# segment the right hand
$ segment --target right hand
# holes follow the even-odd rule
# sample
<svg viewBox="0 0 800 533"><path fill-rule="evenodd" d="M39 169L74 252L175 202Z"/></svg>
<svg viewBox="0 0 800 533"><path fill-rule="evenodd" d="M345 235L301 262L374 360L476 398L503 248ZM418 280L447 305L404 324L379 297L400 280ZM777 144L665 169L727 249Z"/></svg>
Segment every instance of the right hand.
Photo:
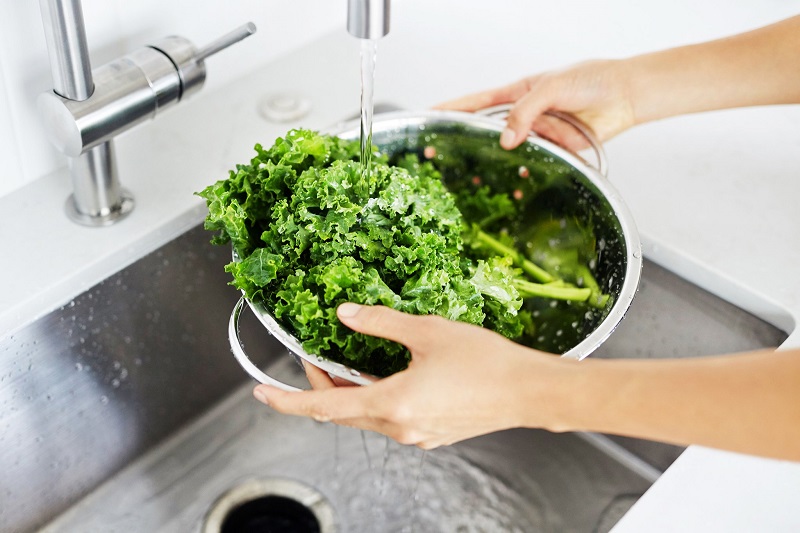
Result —
<svg viewBox="0 0 800 533"><path fill-rule="evenodd" d="M502 104L513 103L512 108L507 118L507 127L501 136L500 145L506 149L512 149L520 145L532 131L569 149L578 150L588 147L586 139L574 128L560 120L542 114L549 110L556 110L572 114L591 128L600 141L604 141L631 127L636 123L626 63L621 60L599 60L582 63L564 70L543 73L524 78L509 85L465 96L436 106L439 109L474 111Z"/></svg>
<svg viewBox="0 0 800 533"><path fill-rule="evenodd" d="M451 444L475 436L513 427L532 426L551 429L560 428L561 402L554 401L551 393L553 389L564 384L566 375L571 374L577 363L519 345L490 330L436 316L419 316L402 313L387 307L344 304L337 309L340 320L354 331L390 339L405 344L413 357L407 369L364 387L339 387L321 370L306 364L308 378L315 390L288 392L266 385L258 385L254 391L257 398L281 413L311 417L315 419L382 433L403 444L413 444L425 449Z"/></svg>

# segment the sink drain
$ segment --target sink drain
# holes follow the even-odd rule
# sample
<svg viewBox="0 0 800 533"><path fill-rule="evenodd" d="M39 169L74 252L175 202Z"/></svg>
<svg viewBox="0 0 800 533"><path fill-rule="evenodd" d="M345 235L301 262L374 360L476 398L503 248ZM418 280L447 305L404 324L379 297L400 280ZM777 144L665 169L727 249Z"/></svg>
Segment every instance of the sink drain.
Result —
<svg viewBox="0 0 800 533"><path fill-rule="evenodd" d="M312 487L290 479L268 478L248 481L234 487L221 495L208 512L202 528L202 533L254 533L259 532L282 533L336 533L333 508L324 496Z"/></svg>

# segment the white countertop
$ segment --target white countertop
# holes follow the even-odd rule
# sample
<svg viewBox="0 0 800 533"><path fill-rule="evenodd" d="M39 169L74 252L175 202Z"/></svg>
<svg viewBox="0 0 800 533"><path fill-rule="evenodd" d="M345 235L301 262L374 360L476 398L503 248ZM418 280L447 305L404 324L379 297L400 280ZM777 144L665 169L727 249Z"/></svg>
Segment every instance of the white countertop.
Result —
<svg viewBox="0 0 800 533"><path fill-rule="evenodd" d="M132 216L111 228L87 229L67 222L62 208L71 186L66 171L54 173L0 200L0 334L7 334L71 300L75 296L203 220L206 205L192 193L225 176L235 163L250 160L254 142L268 144L294 126L326 128L357 111L359 103L358 43L342 30L300 49L219 90L205 93L117 139L118 164L123 185L135 194L137 206ZM791 333L783 347L800 347L800 279L797 275L800 256L800 105L726 111L676 118L636 128L607 143L611 178L632 210L643 237L646 256ZM567 6L517 0L499 3L403 0L395 1L391 34L379 44L376 100L421 109L445 99L514 80L524 75L594 57L619 57L738 32L800 12L800 1L766 0L746 3L677 1L658 5L630 1L574 2ZM691 446L618 524L616 531L800 531L800 464L761 459ZM303 94L312 101L312 113L297 123L270 124L257 114L257 103L264 95L281 92Z"/></svg>

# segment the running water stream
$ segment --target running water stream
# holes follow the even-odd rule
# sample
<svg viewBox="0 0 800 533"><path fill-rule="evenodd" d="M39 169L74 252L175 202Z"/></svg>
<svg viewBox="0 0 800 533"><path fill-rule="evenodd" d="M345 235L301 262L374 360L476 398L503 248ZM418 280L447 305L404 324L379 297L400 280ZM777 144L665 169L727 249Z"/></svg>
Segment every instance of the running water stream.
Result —
<svg viewBox="0 0 800 533"><path fill-rule="evenodd" d="M374 99L374 80L378 39L361 39L361 148L362 178L366 180L369 176L372 156L372 130Z"/></svg>
<svg viewBox="0 0 800 533"><path fill-rule="evenodd" d="M361 110L360 121L362 176L363 181L368 180L371 171L372 149L372 132L374 101L374 82L378 39L361 39ZM412 520L416 521L418 512L419 486L426 455L424 450L421 454L411 494ZM384 496L387 468L390 453L389 448L389 439L386 437L378 485L379 496ZM371 472L373 468L372 461L366 439L366 432L361 431L361 440L366 461L367 471ZM340 466L338 454L339 443L337 431L337 438L335 464L336 472L340 473ZM377 507L375 507L372 514L373 518L381 518Z"/></svg>
<svg viewBox="0 0 800 533"><path fill-rule="evenodd" d="M531 524L522 519L524 502L502 484L483 473L479 468L454 453L440 452L432 456L413 447L393 446L387 436L382 438L382 459L373 461L367 432L360 431L360 452L344 442L338 426L334 435L333 477L337 496L343 496L344 505L340 509L350 530L367 531L397 531L403 533L437 531L444 523L450 531L498 531L519 532L531 530ZM378 40L362 39L361 44L361 179L368 180L371 172L375 66ZM489 505L463 507L464 502L477 497Z"/></svg>

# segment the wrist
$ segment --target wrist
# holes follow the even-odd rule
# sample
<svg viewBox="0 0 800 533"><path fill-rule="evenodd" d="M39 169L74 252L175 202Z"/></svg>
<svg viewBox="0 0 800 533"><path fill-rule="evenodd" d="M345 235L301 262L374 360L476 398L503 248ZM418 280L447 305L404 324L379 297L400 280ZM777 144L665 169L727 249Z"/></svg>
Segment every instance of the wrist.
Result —
<svg viewBox="0 0 800 533"><path fill-rule="evenodd" d="M663 52L657 52L631 57L620 61L621 78L625 80L625 84L627 88L633 124L634 126L639 125L680 113L674 106L679 106L680 91L674 92L669 85L677 75L670 72L672 62L669 57L675 51L670 50Z"/></svg>
<svg viewBox="0 0 800 533"><path fill-rule="evenodd" d="M533 354L527 354L528 360L521 375L517 378L518 388L517 414L520 427L539 428L554 432L593 430L593 412L597 401L595 389L598 381L593 377L595 370L595 362L567 359L535 351Z"/></svg>

